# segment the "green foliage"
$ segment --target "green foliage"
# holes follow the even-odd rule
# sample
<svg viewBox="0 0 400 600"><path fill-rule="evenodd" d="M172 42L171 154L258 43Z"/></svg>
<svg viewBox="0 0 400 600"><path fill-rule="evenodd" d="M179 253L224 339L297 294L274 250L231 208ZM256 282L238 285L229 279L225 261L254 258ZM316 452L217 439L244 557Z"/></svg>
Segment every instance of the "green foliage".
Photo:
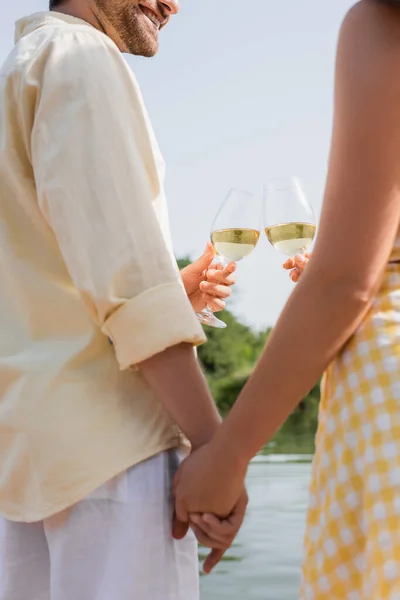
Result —
<svg viewBox="0 0 400 600"><path fill-rule="evenodd" d="M256 332L239 321L230 311L226 310L217 316L227 323L228 327L223 330L206 327L208 341L198 349L198 355L213 394L215 400L222 415L226 416L246 383L262 351L271 332L270 327L260 332ZM318 408L320 396L320 387L318 383L303 400L299 406L289 418L275 438L282 452L293 446L288 440L297 439L296 447L301 447L305 450L312 450L313 440L317 425ZM190 263L190 259L186 258L178 261L179 267L183 268Z"/></svg>
<svg viewBox="0 0 400 600"><path fill-rule="evenodd" d="M224 330L220 330L207 327L207 332L208 342L199 348L199 356L206 373L212 378L218 379L238 374L249 373L252 369L261 352L269 333L269 329L257 335L247 326L239 322L233 314L229 311L225 311L218 315L229 326Z"/></svg>
<svg viewBox="0 0 400 600"><path fill-rule="evenodd" d="M184 257L186 258L177 259L178 266L180 270L181 270L187 266L192 262L190 258L188 257Z"/></svg>

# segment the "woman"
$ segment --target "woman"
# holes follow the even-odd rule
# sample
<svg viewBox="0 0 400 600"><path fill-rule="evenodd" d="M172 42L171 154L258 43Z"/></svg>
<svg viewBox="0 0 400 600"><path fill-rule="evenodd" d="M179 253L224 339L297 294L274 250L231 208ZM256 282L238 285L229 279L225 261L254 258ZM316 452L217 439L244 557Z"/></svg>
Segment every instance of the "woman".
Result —
<svg viewBox="0 0 400 600"><path fill-rule="evenodd" d="M273 435L324 371L325 375L312 479L301 600L398 600L400 596L400 145L400 7L400 1L361 0L348 14L341 29L337 60L334 127L326 190L318 238L311 261L285 308L254 373L216 437L184 463L176 482L176 508L178 517L185 522L191 513L213 513L222 517L230 513L241 495L248 462ZM194 517L195 525L211 538L222 538L224 527L207 517ZM214 552L208 568L222 555Z"/></svg>

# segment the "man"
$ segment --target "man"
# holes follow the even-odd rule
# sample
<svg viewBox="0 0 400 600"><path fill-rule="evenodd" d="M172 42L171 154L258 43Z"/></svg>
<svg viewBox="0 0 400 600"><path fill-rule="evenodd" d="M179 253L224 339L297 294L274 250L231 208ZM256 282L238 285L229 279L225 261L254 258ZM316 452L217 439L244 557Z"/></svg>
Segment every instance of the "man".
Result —
<svg viewBox="0 0 400 600"><path fill-rule="evenodd" d="M170 243L163 188L164 167L135 78L121 52L150 56L157 52L159 32L178 11L178 0L52 0L51 11L23 19L17 25L16 44L0 73L0 217L1 231L0 278L0 515L0 600L196 600L198 596L197 551L193 534L177 542L171 535L171 484L179 459L177 452L184 442L181 430L195 449L210 440L220 421L192 348L206 340L195 313L208 305L221 310L230 290L234 265L223 272L211 269L212 249L179 276Z"/></svg>

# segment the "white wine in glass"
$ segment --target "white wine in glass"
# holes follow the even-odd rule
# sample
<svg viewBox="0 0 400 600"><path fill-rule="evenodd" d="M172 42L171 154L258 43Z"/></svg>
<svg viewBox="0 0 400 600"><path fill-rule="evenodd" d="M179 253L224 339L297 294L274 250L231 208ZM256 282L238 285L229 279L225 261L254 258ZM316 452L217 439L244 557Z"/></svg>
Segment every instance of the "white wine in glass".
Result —
<svg viewBox="0 0 400 600"><path fill-rule="evenodd" d="M260 237L262 217L259 198L247 192L235 189L231 189L218 211L213 223L210 238L219 261L225 268L230 262L238 262L252 253L256 246ZM215 316L208 307L197 315L202 323L217 328L225 328L226 324Z"/></svg>
<svg viewBox="0 0 400 600"><path fill-rule="evenodd" d="M216 230L211 233L211 240L217 254L222 257L227 261L237 262L249 255L255 248L259 240L260 235L260 231L249 228L228 228L226 229Z"/></svg>
<svg viewBox="0 0 400 600"><path fill-rule="evenodd" d="M316 227L314 213L299 182L296 178L284 178L282 179L274 180L265 186L264 219L265 233L272 246L285 255L291 257L305 254L313 242L316 232Z"/></svg>
<svg viewBox="0 0 400 600"><path fill-rule="evenodd" d="M311 245L315 236L316 228L314 224L308 223L292 222L294 223L289 223L274 225L265 228L266 235L270 243L279 251L288 256L293 257L300 254L304 254Z"/></svg>

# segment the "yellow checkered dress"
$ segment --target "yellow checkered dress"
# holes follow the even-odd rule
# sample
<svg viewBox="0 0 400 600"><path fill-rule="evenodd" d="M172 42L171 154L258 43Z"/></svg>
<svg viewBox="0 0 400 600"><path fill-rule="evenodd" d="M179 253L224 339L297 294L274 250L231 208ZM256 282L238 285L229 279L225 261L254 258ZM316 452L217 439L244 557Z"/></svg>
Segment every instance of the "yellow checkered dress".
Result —
<svg viewBox="0 0 400 600"><path fill-rule="evenodd" d="M303 570L302 600L400 600L400 264L388 264L383 286L364 322L325 374L313 471L305 547L306 555ZM391 260L400 259L400 246L398 242Z"/></svg>

